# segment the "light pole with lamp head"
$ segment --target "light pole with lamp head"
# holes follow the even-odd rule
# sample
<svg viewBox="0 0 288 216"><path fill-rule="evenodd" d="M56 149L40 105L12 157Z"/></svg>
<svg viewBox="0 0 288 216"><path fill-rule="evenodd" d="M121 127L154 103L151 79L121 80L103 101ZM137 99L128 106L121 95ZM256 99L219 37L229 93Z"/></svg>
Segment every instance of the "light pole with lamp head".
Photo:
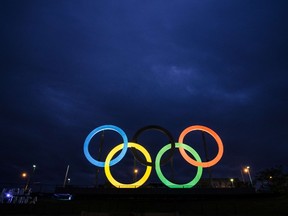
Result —
<svg viewBox="0 0 288 216"><path fill-rule="evenodd" d="M231 187L234 188L234 179L232 178L230 179L231 185Z"/></svg>
<svg viewBox="0 0 288 216"><path fill-rule="evenodd" d="M252 187L253 185L253 184L250 172L250 166L246 166L243 171L248 174L251 185Z"/></svg>
<svg viewBox="0 0 288 216"><path fill-rule="evenodd" d="M138 181L137 180L138 169L136 169L135 167L134 172L134 181Z"/></svg>

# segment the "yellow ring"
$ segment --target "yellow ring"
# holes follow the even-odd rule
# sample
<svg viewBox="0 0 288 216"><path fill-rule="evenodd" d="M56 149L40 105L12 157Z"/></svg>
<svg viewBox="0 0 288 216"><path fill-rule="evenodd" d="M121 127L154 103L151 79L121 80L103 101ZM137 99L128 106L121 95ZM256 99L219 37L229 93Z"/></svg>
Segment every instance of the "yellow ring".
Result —
<svg viewBox="0 0 288 216"><path fill-rule="evenodd" d="M118 188L137 188L141 186L146 182L150 175L151 174L152 166L147 166L146 170L142 178L135 182L131 184L124 184L119 182L115 180L111 174L110 169L110 162L113 156L124 147L124 144L122 143L113 148L109 153L105 161L104 170L107 178L111 184ZM152 162L151 157L147 150L142 146L136 143L130 142L128 142L128 148L134 147L135 148L141 152L145 157L147 161L148 162Z"/></svg>

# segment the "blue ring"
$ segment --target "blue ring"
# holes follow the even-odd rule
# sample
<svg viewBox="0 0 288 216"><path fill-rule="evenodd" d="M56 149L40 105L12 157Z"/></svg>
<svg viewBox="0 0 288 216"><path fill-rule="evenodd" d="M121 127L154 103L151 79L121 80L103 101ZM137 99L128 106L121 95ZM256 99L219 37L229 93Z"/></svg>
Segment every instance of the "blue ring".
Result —
<svg viewBox="0 0 288 216"><path fill-rule="evenodd" d="M117 157L112 160L111 160L109 165L112 166L118 163L125 155L127 151L128 147L128 139L124 131L118 127L113 125L104 125L96 128L92 131L89 134L86 138L84 144L83 151L84 149L84 154L88 161L94 165L99 167L103 167L105 166L105 162L102 162L94 159L90 154L88 148L90 142L93 136L99 132L100 132L104 130L111 130L115 131L121 135L123 139L123 144L124 142L123 148L121 152Z"/></svg>

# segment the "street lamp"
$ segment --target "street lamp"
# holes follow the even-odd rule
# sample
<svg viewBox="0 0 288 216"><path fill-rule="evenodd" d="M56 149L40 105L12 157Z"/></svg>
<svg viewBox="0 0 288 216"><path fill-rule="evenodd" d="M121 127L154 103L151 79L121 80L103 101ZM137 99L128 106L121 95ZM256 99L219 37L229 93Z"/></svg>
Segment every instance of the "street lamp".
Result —
<svg viewBox="0 0 288 216"><path fill-rule="evenodd" d="M232 188L234 187L234 179L232 177L230 180Z"/></svg>
<svg viewBox="0 0 288 216"><path fill-rule="evenodd" d="M24 179L28 178L27 179L24 189L26 190L28 188L29 182L30 177L27 172L22 172L21 175L22 178Z"/></svg>
<svg viewBox="0 0 288 216"><path fill-rule="evenodd" d="M138 169L134 169L134 181L138 180L137 179Z"/></svg>
<svg viewBox="0 0 288 216"><path fill-rule="evenodd" d="M29 188L30 182L34 175L35 169L36 169L36 165L34 163L32 167L33 168L32 171L31 175L28 176L27 183L25 189L26 190Z"/></svg>
<svg viewBox="0 0 288 216"><path fill-rule="evenodd" d="M253 185L251 176L250 171L250 166L246 166L243 171L248 174L251 185L252 186Z"/></svg>
<svg viewBox="0 0 288 216"><path fill-rule="evenodd" d="M33 167L33 168L31 176L31 180L33 176L34 178L34 174L36 169L36 165L34 163L32 167Z"/></svg>
<svg viewBox="0 0 288 216"><path fill-rule="evenodd" d="M22 172L24 173L21 173L21 177L25 179L28 175L26 172Z"/></svg>

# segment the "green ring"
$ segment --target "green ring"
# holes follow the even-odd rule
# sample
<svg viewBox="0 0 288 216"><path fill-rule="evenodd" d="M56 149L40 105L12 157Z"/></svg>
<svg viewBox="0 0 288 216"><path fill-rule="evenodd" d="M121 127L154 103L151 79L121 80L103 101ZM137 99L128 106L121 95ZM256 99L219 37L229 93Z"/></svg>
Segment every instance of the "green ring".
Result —
<svg viewBox="0 0 288 216"><path fill-rule="evenodd" d="M158 153L155 160L155 169L158 176L162 183L166 185L167 187L172 188L191 188L197 184L200 179L202 175L203 169L203 167L198 166L196 175L193 180L185 184L176 184L168 180L163 174L160 167L160 160L162 156L165 152L171 148L171 144L168 144L164 146ZM181 143L175 143L175 147L177 148L181 147L183 148L192 154L196 160L196 161L201 162L201 159L199 155L193 148L188 145Z"/></svg>

